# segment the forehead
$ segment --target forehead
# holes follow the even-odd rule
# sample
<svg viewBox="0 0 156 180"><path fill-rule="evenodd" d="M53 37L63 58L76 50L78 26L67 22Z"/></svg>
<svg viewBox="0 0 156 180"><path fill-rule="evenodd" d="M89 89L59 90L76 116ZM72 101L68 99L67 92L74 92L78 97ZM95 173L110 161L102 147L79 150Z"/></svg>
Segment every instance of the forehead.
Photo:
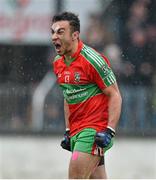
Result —
<svg viewBox="0 0 156 180"><path fill-rule="evenodd" d="M61 28L67 29L70 25L69 26L69 21L58 21L54 23L53 23L51 27L54 31L56 31Z"/></svg>

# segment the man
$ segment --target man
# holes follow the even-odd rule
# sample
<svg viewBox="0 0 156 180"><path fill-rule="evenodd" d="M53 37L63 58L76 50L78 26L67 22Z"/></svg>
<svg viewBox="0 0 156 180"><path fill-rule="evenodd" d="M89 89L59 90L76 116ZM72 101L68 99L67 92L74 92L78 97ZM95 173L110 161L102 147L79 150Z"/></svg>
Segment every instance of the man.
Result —
<svg viewBox="0 0 156 180"><path fill-rule="evenodd" d="M111 69L107 58L100 54L90 47L86 46L79 38L80 30L80 23L79 19L75 14L68 12L63 12L63 13L55 15L52 20L51 33L52 31L52 39L57 55L53 63L54 74L55 72L58 82L63 91L64 97L64 106L66 129L67 131L61 144L63 148L73 151L72 154L69 166L69 178L72 179L97 178L95 179L106 178L106 174L103 168L105 166L100 162L103 157L105 152L113 145L113 140L115 135L115 131L119 118L121 110L121 98L116 81L115 77Z"/></svg>

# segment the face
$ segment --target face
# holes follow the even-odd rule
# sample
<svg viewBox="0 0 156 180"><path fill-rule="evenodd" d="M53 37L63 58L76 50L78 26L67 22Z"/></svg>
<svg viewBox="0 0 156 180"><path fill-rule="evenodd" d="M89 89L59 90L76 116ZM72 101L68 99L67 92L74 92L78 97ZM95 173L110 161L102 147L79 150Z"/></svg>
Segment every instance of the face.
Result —
<svg viewBox="0 0 156 180"><path fill-rule="evenodd" d="M52 39L52 43L54 44L56 52L57 52L57 54L61 55L65 55L70 54L70 53L72 50L73 40L73 36L75 36L71 32L70 26L68 21L60 21L53 23L51 27Z"/></svg>

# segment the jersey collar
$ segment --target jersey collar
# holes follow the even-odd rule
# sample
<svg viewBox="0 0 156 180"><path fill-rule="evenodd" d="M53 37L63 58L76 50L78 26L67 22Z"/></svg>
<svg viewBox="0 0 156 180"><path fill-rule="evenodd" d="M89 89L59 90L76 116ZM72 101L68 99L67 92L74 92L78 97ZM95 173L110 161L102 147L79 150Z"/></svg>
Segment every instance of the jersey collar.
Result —
<svg viewBox="0 0 156 180"><path fill-rule="evenodd" d="M78 48L76 52L70 57L70 60L66 61L65 56L63 56L64 61L67 66L69 66L79 55L83 46L83 42L80 40L78 44Z"/></svg>

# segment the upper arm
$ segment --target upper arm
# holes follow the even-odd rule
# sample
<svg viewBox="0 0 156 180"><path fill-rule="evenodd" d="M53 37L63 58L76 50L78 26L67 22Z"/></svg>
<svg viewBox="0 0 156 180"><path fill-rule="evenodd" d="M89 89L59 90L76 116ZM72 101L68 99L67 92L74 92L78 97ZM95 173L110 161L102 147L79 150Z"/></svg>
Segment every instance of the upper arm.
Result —
<svg viewBox="0 0 156 180"><path fill-rule="evenodd" d="M65 112L69 111L69 109L67 101L64 99L64 106Z"/></svg>
<svg viewBox="0 0 156 180"><path fill-rule="evenodd" d="M90 69L91 75L90 75L92 82L96 83L101 90L102 90L110 86L111 86L116 83L116 78L114 73L109 64L102 56L98 56L99 59L97 60L98 59L92 60L94 61L90 63Z"/></svg>
<svg viewBox="0 0 156 180"><path fill-rule="evenodd" d="M65 99L64 100L64 110L65 122L66 128L70 128L69 123L69 115L70 115L69 111L69 107Z"/></svg>
<svg viewBox="0 0 156 180"><path fill-rule="evenodd" d="M65 114L67 114L68 117L69 115L69 106L66 100L64 98L64 110Z"/></svg>
<svg viewBox="0 0 156 180"><path fill-rule="evenodd" d="M117 83L114 84L110 86L105 88L103 91L104 94L109 97L115 95L119 97L120 99L121 97L121 96Z"/></svg>

